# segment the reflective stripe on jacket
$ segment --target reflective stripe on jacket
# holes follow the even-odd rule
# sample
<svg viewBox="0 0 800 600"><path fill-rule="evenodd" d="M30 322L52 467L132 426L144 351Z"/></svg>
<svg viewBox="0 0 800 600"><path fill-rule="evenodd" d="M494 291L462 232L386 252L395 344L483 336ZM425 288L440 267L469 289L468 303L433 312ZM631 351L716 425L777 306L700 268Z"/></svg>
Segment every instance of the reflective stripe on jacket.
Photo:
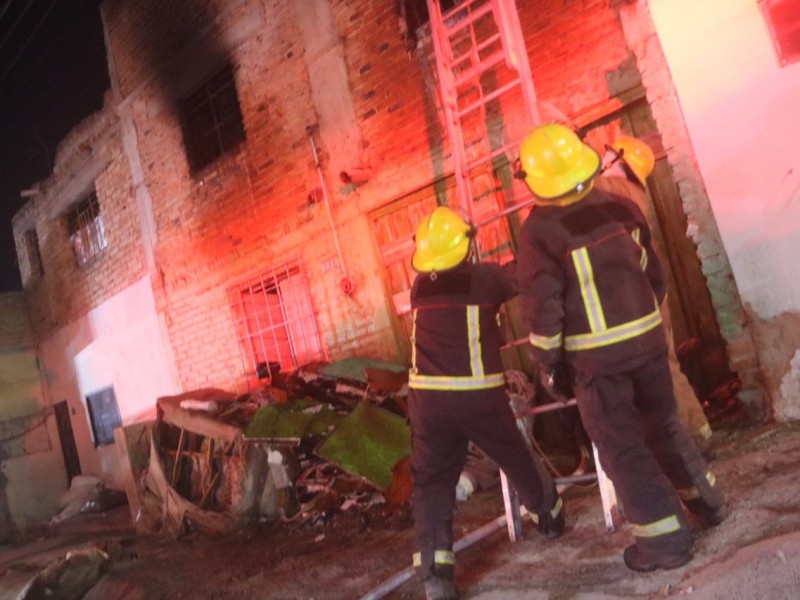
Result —
<svg viewBox="0 0 800 600"><path fill-rule="evenodd" d="M507 269L491 263L474 265L467 264L446 272L438 273L433 277L427 274L418 275L411 292L413 327L411 339L412 345L412 363L409 375L409 388L425 390L465 391L502 387L505 383L503 366L499 349L501 343L497 317L501 305L516 294L513 273L509 274Z"/></svg>
<svg viewBox="0 0 800 600"><path fill-rule="evenodd" d="M531 347L536 360L545 364L553 364L565 356L576 368L591 372L611 372L623 365L665 348L659 306L666 292L666 284L662 268L652 248L650 230L641 210L629 199L595 189L581 201L564 207L536 206L522 227L518 268L519 284Z"/></svg>

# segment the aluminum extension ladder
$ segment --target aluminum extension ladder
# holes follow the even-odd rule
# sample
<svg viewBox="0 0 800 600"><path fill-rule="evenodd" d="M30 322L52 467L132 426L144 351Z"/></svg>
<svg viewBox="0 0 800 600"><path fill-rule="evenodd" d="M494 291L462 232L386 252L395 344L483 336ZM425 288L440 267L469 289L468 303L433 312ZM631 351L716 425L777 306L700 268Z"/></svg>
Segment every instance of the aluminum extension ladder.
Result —
<svg viewBox="0 0 800 600"><path fill-rule="evenodd" d="M531 128L541 122L526 48L514 0L464 0L447 12L442 12L439 0L427 0L442 110L450 142L457 196L460 207L474 222L476 193L472 182L476 173L508 159ZM593 447L597 475L582 476L598 480L607 529L613 531L617 517L616 497L612 483L601 469L597 454L597 448ZM501 470L501 478L509 538L514 542L522 536L522 510L517 496ZM514 198L510 207L478 224L483 224L531 205L530 199ZM573 400L569 403L537 407L532 411L543 412L575 405ZM515 122L504 122L503 105L521 117ZM523 421L517 419L522 433L532 452L532 444ZM557 480L560 489L572 482Z"/></svg>
<svg viewBox="0 0 800 600"><path fill-rule="evenodd" d="M538 107L523 37L514 0L465 0L443 14L438 0L427 0L442 108L449 136L458 197L461 208L472 218L475 193L472 182L477 169L491 167L495 160L507 160L508 155L515 151L530 128L540 122ZM513 106L513 113L518 120L513 123L504 122L499 107ZM471 132L471 137L465 139L465 131Z"/></svg>

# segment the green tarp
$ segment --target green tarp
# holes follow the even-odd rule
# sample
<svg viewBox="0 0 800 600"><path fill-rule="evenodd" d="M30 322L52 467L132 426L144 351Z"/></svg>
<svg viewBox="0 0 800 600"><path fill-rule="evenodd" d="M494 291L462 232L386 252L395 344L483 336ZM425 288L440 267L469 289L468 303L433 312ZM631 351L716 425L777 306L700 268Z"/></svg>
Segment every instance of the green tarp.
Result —
<svg viewBox="0 0 800 600"><path fill-rule="evenodd" d="M411 441L410 428L402 417L362 401L356 407L314 451L317 455L333 463L346 471L363 477L385 491L392 481L392 468L400 459L411 454Z"/></svg>

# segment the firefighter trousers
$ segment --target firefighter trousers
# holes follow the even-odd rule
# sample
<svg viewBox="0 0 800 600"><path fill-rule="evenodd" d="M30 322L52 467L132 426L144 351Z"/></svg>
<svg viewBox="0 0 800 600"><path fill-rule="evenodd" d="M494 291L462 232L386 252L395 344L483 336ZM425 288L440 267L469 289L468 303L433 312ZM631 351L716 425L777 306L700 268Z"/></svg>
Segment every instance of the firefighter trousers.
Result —
<svg viewBox="0 0 800 600"><path fill-rule="evenodd" d="M423 390L411 389L409 393L409 411L412 433L412 448L413 510L417 551L414 556L414 562L419 578L424 580L433 575L452 580L455 562L453 552L453 518L456 486L466 461L469 441L473 442L502 469L518 493L521 501L530 512L540 513L552 510L558 498L554 482L540 459L531 454L523 439L503 388L493 388L488 390L461 392Z"/></svg>
<svg viewBox="0 0 800 600"><path fill-rule="evenodd" d="M710 506L716 508L724 505L724 497L718 489L705 461L693 439L678 422L672 380L666 354L659 354L623 372L615 374L592 374L581 372L575 373L575 391L582 420L588 434L597 447L602 466L614 484L633 532L638 549L645 555L679 554L691 549L692 541L677 490L692 490Z"/></svg>

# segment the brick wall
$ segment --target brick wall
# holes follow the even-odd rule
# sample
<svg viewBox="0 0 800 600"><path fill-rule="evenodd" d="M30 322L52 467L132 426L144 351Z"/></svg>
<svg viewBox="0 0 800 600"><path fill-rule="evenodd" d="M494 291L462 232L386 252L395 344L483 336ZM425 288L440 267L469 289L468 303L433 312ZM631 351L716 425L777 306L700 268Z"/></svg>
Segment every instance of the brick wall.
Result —
<svg viewBox="0 0 800 600"><path fill-rule="evenodd" d="M123 157L114 112L108 107L75 127L59 147L53 175L48 180L38 183L40 191L14 218L13 225L16 246L33 329L38 336L45 336L55 329L76 319L143 276L144 272L144 255L136 210L132 200L129 171ZM78 265L70 244L66 215L71 206L91 190L93 186L96 191L108 246L101 253L82 267ZM37 231L44 270L43 277L32 274L24 239L25 233L34 227Z"/></svg>
<svg viewBox="0 0 800 600"><path fill-rule="evenodd" d="M382 0L308 0L309 10L330 10L331 27L329 47L312 47L304 36L299 9L289 0L189 0L128 2L105 0L102 10L110 51L113 103L125 106L142 180L152 201L152 220L155 226L153 282L158 310L164 318L183 387L236 387L246 378L228 304L229 286L295 259L303 266L323 343L331 359L352 355L400 360L388 316L388 304L380 279L383 274L367 213L451 173L449 146L439 107L430 39L424 37L410 53L402 36L395 3ZM14 224L19 253L24 258L21 235L29 224L36 221L47 276L37 281L22 269L37 330L41 331L78 316L147 271L127 161L114 128L118 126L110 110L81 125L62 146L59 169L41 197L21 211ZM519 0L517 4L543 117L585 115L641 81L613 79L630 61L631 45L651 43L641 35L629 41L617 11L604 0ZM243 145L196 174L190 174L177 115L179 100L225 59L233 65L247 139ZM102 137L104 166L95 179L110 246L104 259L79 270L69 250L63 219L56 218L67 179L81 167L83 147ZM355 116L349 140L331 139L327 102L344 102ZM344 188L334 167L346 160L368 165L373 176L354 190ZM672 157L689 214L698 203L696 175L679 176L694 165ZM315 135L336 231L331 229L306 129L322 125ZM318 73L319 54L342 63L346 82L336 81L347 97L321 89L336 73ZM667 76L650 73L643 80L654 105L671 94ZM723 252L699 249L709 274L730 274ZM521 103L503 103L501 120L509 129L520 122ZM668 133L680 123L680 112L671 107L658 123ZM735 299L723 285L723 294L714 286L714 297ZM356 285L352 294L341 291L345 279ZM641 61L640 69L664 70Z"/></svg>

